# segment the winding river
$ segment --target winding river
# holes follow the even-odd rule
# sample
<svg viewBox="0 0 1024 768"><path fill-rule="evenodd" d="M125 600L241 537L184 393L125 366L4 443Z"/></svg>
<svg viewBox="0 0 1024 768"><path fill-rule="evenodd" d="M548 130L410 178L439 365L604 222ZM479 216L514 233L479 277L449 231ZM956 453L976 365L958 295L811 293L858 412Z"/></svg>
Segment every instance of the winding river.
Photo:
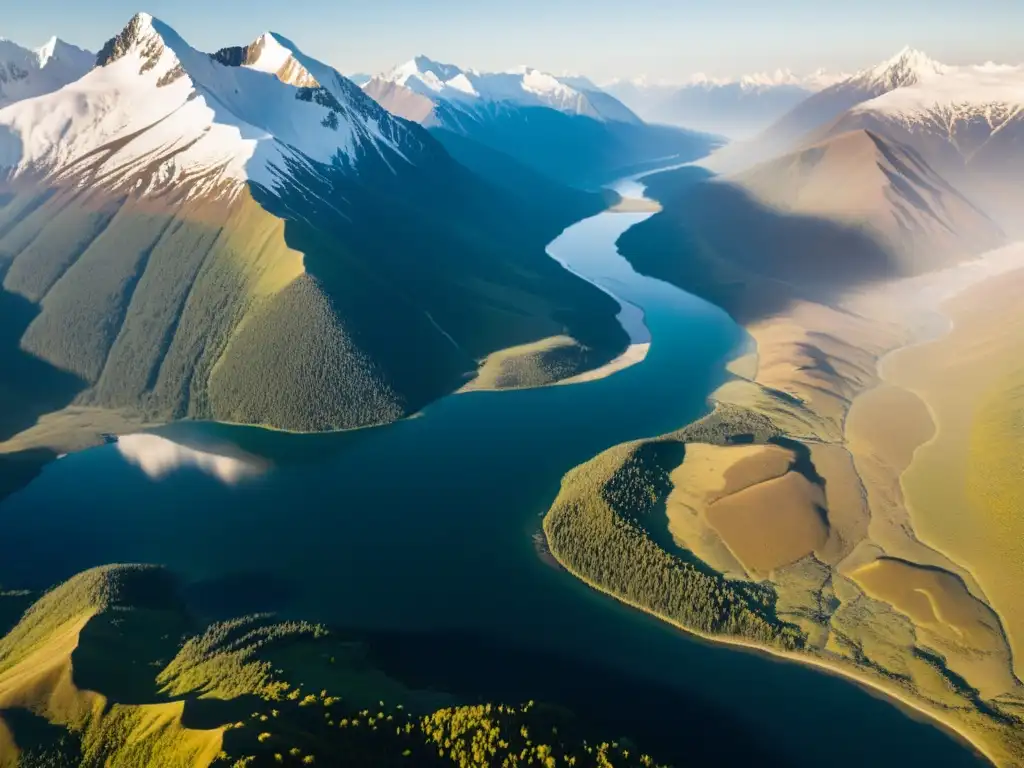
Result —
<svg viewBox="0 0 1024 768"><path fill-rule="evenodd" d="M592 591L539 555L534 537L566 471L614 444L675 429L707 412L707 396L725 377L724 362L747 342L744 333L721 310L665 284L637 275L615 249L619 234L651 214L607 212L577 223L549 245L551 255L623 301L623 321L635 343L652 340L646 358L605 378L567 386L504 392L473 392L445 397L414 418L384 427L324 435L297 435L217 424L183 423L65 457L49 465L33 483L0 505L0 582L6 587L41 587L97 564L128 561L164 563L186 578L191 604L209 618L262 610L331 623L367 638L376 663L415 685L493 700L544 700L564 704L612 735L628 735L659 757L677 764L880 766L979 764L976 755L942 731L845 680L792 663L702 642ZM639 195L641 187L629 181L625 193Z"/></svg>

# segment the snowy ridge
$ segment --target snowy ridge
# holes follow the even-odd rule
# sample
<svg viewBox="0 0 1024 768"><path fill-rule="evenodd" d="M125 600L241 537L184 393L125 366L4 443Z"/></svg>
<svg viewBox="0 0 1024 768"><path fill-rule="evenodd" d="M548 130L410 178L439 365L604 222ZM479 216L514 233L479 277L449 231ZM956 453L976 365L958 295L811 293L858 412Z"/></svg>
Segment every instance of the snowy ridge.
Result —
<svg viewBox="0 0 1024 768"><path fill-rule="evenodd" d="M0 175L45 177L155 194L183 185L190 195L235 195L249 180L274 190L287 179L288 162L310 160L352 170L367 151L398 161L404 157L399 145L409 140L409 128L390 117L357 88L328 67L305 55L286 38L269 33L244 50L259 50L252 62L233 62L192 49L173 29L147 14L138 14L98 55L96 68L59 90L0 109ZM277 75L291 61L302 76L295 85Z"/></svg>
<svg viewBox="0 0 1024 768"><path fill-rule="evenodd" d="M666 93L691 88L703 88L708 89L737 86L744 90L756 91L788 86L800 88L812 92L818 91L849 78L848 73L834 73L822 68L805 75L796 74L791 69L779 68L773 71L756 72L733 77L715 77L702 72L695 73L684 80L664 79L654 79L644 75L628 79L617 78L601 83L601 88L614 90L627 87L643 91L660 91Z"/></svg>
<svg viewBox="0 0 1024 768"><path fill-rule="evenodd" d="M471 110L485 104L549 107L568 114L588 116L594 119L627 122L640 122L634 113L585 79L577 77L558 77L527 66L522 66L503 72L485 73L435 61L424 56L418 56L372 79L365 87L372 91L387 83L400 86L435 103L447 102L458 108Z"/></svg>
<svg viewBox="0 0 1024 768"><path fill-rule="evenodd" d="M52 92L77 79L92 68L96 57L92 54L54 37L38 49L29 49L0 37L0 108L16 101Z"/></svg>
<svg viewBox="0 0 1024 768"><path fill-rule="evenodd" d="M947 73L953 69L932 59L922 52L907 46L888 60L862 71L843 82L867 90L888 91L913 85L923 81L928 81Z"/></svg>
<svg viewBox="0 0 1024 768"><path fill-rule="evenodd" d="M1024 102L1024 66L989 65L953 67L938 64L918 72L912 82L856 106L854 112L878 112L907 124L918 122L936 122L949 124L959 120L983 120L994 130L1021 112Z"/></svg>

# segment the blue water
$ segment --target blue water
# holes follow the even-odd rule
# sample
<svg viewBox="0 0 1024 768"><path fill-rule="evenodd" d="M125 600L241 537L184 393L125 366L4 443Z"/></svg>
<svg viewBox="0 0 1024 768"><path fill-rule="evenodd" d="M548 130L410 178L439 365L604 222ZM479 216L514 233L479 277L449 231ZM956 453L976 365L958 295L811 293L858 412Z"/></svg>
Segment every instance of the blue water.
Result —
<svg viewBox="0 0 1024 768"><path fill-rule="evenodd" d="M746 343L745 335L722 311L663 283L637 276L615 250L617 235L648 214L606 214L578 223L551 246L557 257L641 310L653 343L645 361L597 382L520 391L459 394L442 399L416 417L390 426L332 435L302 436L214 424L177 424L157 431L172 442L234 458L200 460L148 449L133 457L127 441L70 455L48 466L33 483L0 506L0 582L6 587L44 587L92 565L125 561L163 563L184 577L193 606L210 618L266 609L341 626L366 637L380 666L416 684L480 698L561 702L609 732L633 737L659 757L685 763L858 766L977 765L977 757L940 730L847 682L798 665L701 642L594 592L539 557L533 539L566 471L616 443L671 431L707 412L707 395L725 379L724 362Z"/></svg>

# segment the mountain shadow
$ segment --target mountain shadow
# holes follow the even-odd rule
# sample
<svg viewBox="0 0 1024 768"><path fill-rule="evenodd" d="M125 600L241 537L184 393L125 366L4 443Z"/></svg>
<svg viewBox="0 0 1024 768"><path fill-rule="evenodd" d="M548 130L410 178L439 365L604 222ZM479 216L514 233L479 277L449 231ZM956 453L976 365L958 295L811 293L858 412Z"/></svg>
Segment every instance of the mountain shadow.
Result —
<svg viewBox="0 0 1024 768"><path fill-rule="evenodd" d="M0 443L35 424L41 415L66 407L87 384L82 379L27 352L20 347L20 338L39 312L35 305L23 297L0 288L0 368L4 372L0 382L0 400L4 404L0 411ZM4 494L0 480L0 498ZM3 271L0 267L0 284L3 277Z"/></svg>
<svg viewBox="0 0 1024 768"><path fill-rule="evenodd" d="M443 690L469 700L513 701L536 698L573 712L588 728L642 744L674 765L735 764L780 766L786 763L734 716L712 702L649 680L639 680L589 660L511 647L473 633L394 633L360 633L359 638L370 648L370 663L414 688Z"/></svg>
<svg viewBox="0 0 1024 768"><path fill-rule="evenodd" d="M789 213L765 205L738 184L712 179L709 173L693 167L651 176L647 192L661 202L664 210L621 235L619 249L639 273L661 279L725 309L742 325L782 312L793 300L802 299L829 302L850 288L897 276L900 272L897 256L863 227L842 224L826 218Z"/></svg>
<svg viewBox="0 0 1024 768"><path fill-rule="evenodd" d="M448 130L508 155L517 161L566 185L584 189L594 189L625 175L625 169L645 163L672 158L684 163L705 156L722 142L712 136L668 126L596 120L586 116L565 114L556 110L538 107L510 108L499 103L483 105L470 112L443 101L434 108L438 123Z"/></svg>

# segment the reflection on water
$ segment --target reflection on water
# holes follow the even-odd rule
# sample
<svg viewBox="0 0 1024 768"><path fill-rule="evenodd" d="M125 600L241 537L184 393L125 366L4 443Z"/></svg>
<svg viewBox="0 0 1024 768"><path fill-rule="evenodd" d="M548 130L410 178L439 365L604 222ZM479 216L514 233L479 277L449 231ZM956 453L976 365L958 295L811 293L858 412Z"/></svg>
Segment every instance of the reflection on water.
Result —
<svg viewBox="0 0 1024 768"><path fill-rule="evenodd" d="M227 484L232 485L263 473L266 464L254 458L225 455L191 448L154 434L134 434L121 437L117 443L118 452L129 462L137 466L151 479L162 480L172 473L183 468L196 469Z"/></svg>

